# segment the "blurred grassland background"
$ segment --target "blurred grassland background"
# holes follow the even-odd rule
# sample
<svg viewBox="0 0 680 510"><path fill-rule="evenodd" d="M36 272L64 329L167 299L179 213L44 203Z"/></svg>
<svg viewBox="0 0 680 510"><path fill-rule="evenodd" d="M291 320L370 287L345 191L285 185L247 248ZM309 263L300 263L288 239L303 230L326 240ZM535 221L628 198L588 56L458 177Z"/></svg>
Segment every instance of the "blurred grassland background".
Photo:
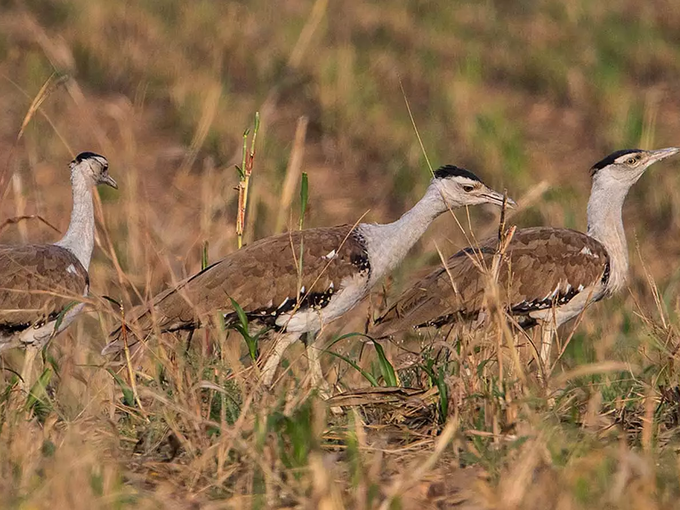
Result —
<svg viewBox="0 0 680 510"><path fill-rule="evenodd" d="M334 225L350 221L392 221L419 198L431 178L403 99L406 95L431 162L468 167L497 189L507 188L512 198L532 197L511 220L520 226L544 224L584 229L590 165L615 149L680 145L680 2L669 0L595 2L580 0L332 2L328 1L104 0L0 0L0 152L9 190L0 203L0 219L37 213L65 232L71 203L67 163L78 151L91 150L105 154L121 190L100 190L103 215L91 272L92 292L135 304L200 268L202 246L208 240L210 261L235 250L236 172L244 132L259 109L261 120L246 236L248 242L297 224L296 201L282 198L286 181L298 183L300 170L309 174L310 204L304 226ZM336 418L301 384L306 370L300 349L289 355L294 370L273 394L258 398L246 388L250 372L235 370L235 353L206 356L205 344L190 353L155 357L137 376L136 401L124 370L106 368L98 353L116 316L103 301L49 347L51 383L30 417L8 399L12 368L20 367L21 353L6 355L0 433L0 507L15 508L563 508L675 508L680 494L677 369L680 238L680 163L672 159L652 168L632 190L624 211L632 262L630 290L587 311L555 371L561 391L550 396L540 384L498 366L499 353L486 343L461 349L470 356L456 364L420 353L448 385L448 407L422 404L414 417L365 406ZM383 306L420 270L438 263L437 245L446 255L465 244L464 235L448 215L437 221L391 280L327 333L361 331L368 315ZM1 243L53 241L58 235L39 222L27 221L0 231ZM54 72L70 77L53 89L15 147L15 141L31 101ZM323 356L330 378L346 389L368 384L340 359ZM468 211L476 236L494 234L498 212L482 208ZM366 348L359 363L380 377L372 349ZM359 359L359 341L343 340L344 354ZM581 365L603 373L558 379ZM630 370L604 370L614 362L629 364ZM385 346L396 367L399 349Z"/></svg>

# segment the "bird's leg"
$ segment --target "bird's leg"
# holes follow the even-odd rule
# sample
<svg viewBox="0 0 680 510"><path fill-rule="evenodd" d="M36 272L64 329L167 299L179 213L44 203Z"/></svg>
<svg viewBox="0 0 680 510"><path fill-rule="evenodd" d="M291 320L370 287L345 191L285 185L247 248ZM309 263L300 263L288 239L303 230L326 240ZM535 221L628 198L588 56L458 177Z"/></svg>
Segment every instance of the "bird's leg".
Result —
<svg viewBox="0 0 680 510"><path fill-rule="evenodd" d="M542 329L542 337L540 351L540 357L544 368L547 370L549 365L550 360L550 356L553 338L554 328L551 323L546 323Z"/></svg>
<svg viewBox="0 0 680 510"><path fill-rule="evenodd" d="M30 391L31 387L33 383L33 379L32 375L34 362L41 348L33 344L27 344L25 351L25 355L22 370L20 375L23 388L27 395Z"/></svg>
<svg viewBox="0 0 680 510"><path fill-rule="evenodd" d="M322 349L314 344L319 333L308 332L306 336L306 349L308 360L309 372L312 388L318 389L318 395L324 400L329 400L332 396L332 392L331 387L323 375L323 373L320 361L320 356ZM335 415L341 415L345 413L341 407L331 406L330 411Z"/></svg>
<svg viewBox="0 0 680 510"><path fill-rule="evenodd" d="M308 359L309 372L312 388L318 389L320 395L324 400L331 396L330 386L324 377L320 360L321 349L314 344L318 333L312 332L308 332L306 336L306 351Z"/></svg>
<svg viewBox="0 0 680 510"><path fill-rule="evenodd" d="M322 368L320 362L318 348L314 345L316 338L316 334L313 332L308 332L306 335L305 341L309 372L312 387L317 387L323 378Z"/></svg>
<svg viewBox="0 0 680 510"><path fill-rule="evenodd" d="M538 374L539 380L544 383L549 378L552 368L550 365L550 357L553 339L557 331L557 325L552 321L545 321L542 323L541 334L541 342L539 351L540 363Z"/></svg>
<svg viewBox="0 0 680 510"><path fill-rule="evenodd" d="M190 329L188 333L186 341L185 354L187 354L190 350L193 337L195 331L194 329Z"/></svg>
<svg viewBox="0 0 680 510"><path fill-rule="evenodd" d="M301 334L296 332L284 334L275 339L275 343L273 348L261 371L262 382L265 386L270 387L274 377L277 368L284 353L288 348L291 345L300 338Z"/></svg>

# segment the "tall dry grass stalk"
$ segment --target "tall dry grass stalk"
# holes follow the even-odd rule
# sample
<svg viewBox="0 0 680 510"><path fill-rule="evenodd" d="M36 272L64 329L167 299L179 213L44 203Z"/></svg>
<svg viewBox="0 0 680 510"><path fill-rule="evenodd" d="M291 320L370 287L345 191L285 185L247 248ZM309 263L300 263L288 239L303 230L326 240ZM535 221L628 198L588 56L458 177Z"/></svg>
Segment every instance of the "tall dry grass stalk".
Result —
<svg viewBox="0 0 680 510"><path fill-rule="evenodd" d="M243 150L241 167L237 166L237 170L239 175L238 192L238 206L236 222L237 246L240 249L243 243L243 234L245 226L250 179L253 169L255 154L255 145L260 125L260 121L259 112L256 112L250 149L248 149L248 140L249 130L245 131L243 137Z"/></svg>
<svg viewBox="0 0 680 510"><path fill-rule="evenodd" d="M282 231L286 222L286 218L291 213L290 208L293 199L295 188L301 176L305 148L305 144L308 121L308 117L304 116L299 118L297 122L294 141L287 167L282 189L275 230L276 234Z"/></svg>
<svg viewBox="0 0 680 510"><path fill-rule="evenodd" d="M22 138L27 127L37 112L41 112L41 106L44 102L57 88L68 80L68 76L58 76L55 72L47 79L33 99L24 117L20 128L10 150L9 150L5 167L0 174L0 201L4 200L8 187L8 182L13 173L15 153L18 144ZM49 123L54 127L49 117L44 114ZM55 127L54 132L59 133ZM26 93L22 90L25 95Z"/></svg>

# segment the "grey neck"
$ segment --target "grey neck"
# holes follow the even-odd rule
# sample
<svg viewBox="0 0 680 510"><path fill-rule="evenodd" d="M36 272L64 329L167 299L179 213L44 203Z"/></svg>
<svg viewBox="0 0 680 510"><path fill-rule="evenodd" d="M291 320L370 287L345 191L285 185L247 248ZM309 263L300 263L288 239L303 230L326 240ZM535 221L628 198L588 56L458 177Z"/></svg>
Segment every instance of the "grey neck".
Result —
<svg viewBox="0 0 680 510"><path fill-rule="evenodd" d="M629 265L628 250L622 216L623 204L631 185L614 181L610 178L607 182L594 178L587 210L588 220L588 235L594 238L603 244L609 255L610 261L610 273L607 288L607 292L616 292L626 283Z"/></svg>
<svg viewBox="0 0 680 510"><path fill-rule="evenodd" d="M73 205L69 227L63 238L55 244L68 250L76 256L84 268L88 270L94 244L94 230L95 226L91 179L78 172L72 172L71 176Z"/></svg>
<svg viewBox="0 0 680 510"><path fill-rule="evenodd" d="M373 285L376 281L393 270L404 258L408 252L423 234L435 218L448 209L436 184L432 183L428 188L423 198L410 210L400 217L397 221L387 224L360 224L359 231L365 236L369 258L371 265L371 278L368 285Z"/></svg>

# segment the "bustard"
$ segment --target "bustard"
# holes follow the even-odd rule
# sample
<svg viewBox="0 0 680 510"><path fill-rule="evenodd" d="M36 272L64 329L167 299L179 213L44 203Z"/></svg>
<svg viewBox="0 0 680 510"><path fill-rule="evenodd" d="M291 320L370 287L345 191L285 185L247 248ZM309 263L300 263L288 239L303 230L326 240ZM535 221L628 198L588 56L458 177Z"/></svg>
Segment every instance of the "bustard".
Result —
<svg viewBox="0 0 680 510"><path fill-rule="evenodd" d="M509 313L525 328L539 323L544 325L540 353L544 366L549 359L553 336L557 327L578 315L589 304L618 291L626 282L629 264L627 247L622 218L622 207L628 191L650 165L676 154L680 147L648 151L635 149L614 152L591 167L592 187L587 209L588 225L587 234L564 228L539 227L516 230L509 244L498 274L498 286ZM487 278L479 267L490 267L496 252L497 238L490 238L480 243L479 247L463 249L448 259L445 267L438 268L402 294L369 334L375 338L386 337L407 329L431 326L439 327L461 321L484 319L484 295Z"/></svg>
<svg viewBox="0 0 680 510"><path fill-rule="evenodd" d="M34 245L0 245L0 352L16 347L27 348L22 376L26 382L36 353L52 337L66 328L85 303L71 304L87 294L89 286L88 270L94 243L94 231L95 225L92 192L92 187L98 184L105 184L117 189L117 182L108 174L108 162L103 156L90 152L82 152L70 164L70 178L72 186L73 206L69 227L63 238L54 244ZM60 318L57 332L54 328Z"/></svg>
<svg viewBox="0 0 680 510"><path fill-rule="evenodd" d="M437 169L423 198L397 221L384 225L363 223L290 232L262 239L231 254L170 290L166 290L154 298L149 306L133 311L130 322L138 324L137 333L143 337L158 327L161 332L198 328L217 313L222 314L229 325L237 319L231 299L239 304L251 320L261 326L269 326L283 333L276 338L273 349L262 370L262 381L267 387L271 385L277 367L286 349L306 332L310 340L326 324L338 318L354 307L377 281L396 267L437 216L451 208L486 203L502 205L503 195L489 188L470 171L450 165ZM324 384L317 350L309 340L307 347L311 381L314 386ZM103 354L119 351L122 347L121 330L119 326L112 334L113 341L103 349ZM303 254L299 261L302 244Z"/></svg>

